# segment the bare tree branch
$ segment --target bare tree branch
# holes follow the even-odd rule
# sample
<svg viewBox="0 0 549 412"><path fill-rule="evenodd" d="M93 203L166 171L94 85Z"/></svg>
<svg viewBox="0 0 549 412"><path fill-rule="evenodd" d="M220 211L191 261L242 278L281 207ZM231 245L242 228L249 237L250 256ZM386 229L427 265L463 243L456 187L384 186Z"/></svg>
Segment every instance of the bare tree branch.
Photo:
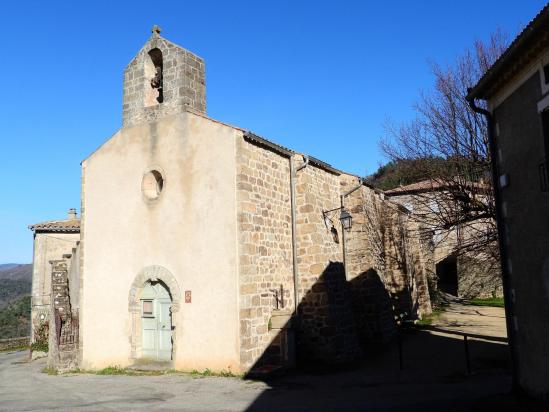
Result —
<svg viewBox="0 0 549 412"><path fill-rule="evenodd" d="M457 229L460 236L457 248L458 253L464 252L490 254L497 258L495 208L489 170L490 164L487 136L487 126L484 118L472 111L466 100L467 88L474 84L501 54L508 44L507 36L498 30L486 42L476 41L471 49L458 58L453 65L446 67L431 63L431 69L435 79L434 90L421 93L415 106L416 118L410 122L399 124L389 122L385 124L385 135L380 142L381 150L394 162L407 162L413 175L431 183L432 190L417 194L415 199L422 204L413 214L413 218L418 220L422 227L435 233L442 239Z"/></svg>

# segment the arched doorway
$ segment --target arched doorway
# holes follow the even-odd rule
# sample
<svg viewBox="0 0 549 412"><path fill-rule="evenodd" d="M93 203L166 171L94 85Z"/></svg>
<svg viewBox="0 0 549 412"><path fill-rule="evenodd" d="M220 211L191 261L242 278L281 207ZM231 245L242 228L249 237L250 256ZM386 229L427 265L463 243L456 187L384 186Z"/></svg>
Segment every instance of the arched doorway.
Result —
<svg viewBox="0 0 549 412"><path fill-rule="evenodd" d="M454 296L458 296L458 284L457 263L457 259L455 255L450 255L436 264L436 272L438 280L437 284L440 291L447 293Z"/></svg>
<svg viewBox="0 0 549 412"><path fill-rule="evenodd" d="M162 266L155 265L145 267L136 277L131 285L128 298L130 317L130 342L131 348L130 359L149 358L164 360L176 360L178 311L180 307L181 295L179 285L171 272ZM155 338L152 332L147 332L148 336L145 338L145 330L152 331L154 322L160 323L159 327L162 332L162 326L171 326L168 333L157 333ZM158 350L151 350L156 339L164 339L156 343ZM169 351L161 349L166 347L168 337L170 341ZM143 303L146 301L152 301L152 303ZM155 330L159 329L154 325ZM171 356L167 357L169 352ZM166 313L168 310L169 317Z"/></svg>
<svg viewBox="0 0 549 412"><path fill-rule="evenodd" d="M162 361L169 361L172 357L172 331L171 308L172 303L171 296L167 287L162 281L156 280L157 281L150 280L145 283L141 297L141 334L142 338L141 349L141 357L144 358Z"/></svg>

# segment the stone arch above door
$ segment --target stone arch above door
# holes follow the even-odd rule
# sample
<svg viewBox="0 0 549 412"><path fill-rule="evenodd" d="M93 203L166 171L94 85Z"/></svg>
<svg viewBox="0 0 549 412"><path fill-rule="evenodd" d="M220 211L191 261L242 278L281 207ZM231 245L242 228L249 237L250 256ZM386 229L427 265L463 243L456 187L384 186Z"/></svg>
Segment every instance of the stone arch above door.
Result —
<svg viewBox="0 0 549 412"><path fill-rule="evenodd" d="M129 293L129 310L131 318L131 334L130 338L131 350L131 359L137 359L141 352L141 308L140 303L142 292L146 282L150 280L160 280L168 287L172 301L171 312L172 310L172 325L174 328L172 334L173 343L172 348L172 357L175 359L177 324L177 317L176 315L179 310L181 301L181 292L178 284L172 273L164 267L157 265L152 265L144 268L136 277L132 283Z"/></svg>

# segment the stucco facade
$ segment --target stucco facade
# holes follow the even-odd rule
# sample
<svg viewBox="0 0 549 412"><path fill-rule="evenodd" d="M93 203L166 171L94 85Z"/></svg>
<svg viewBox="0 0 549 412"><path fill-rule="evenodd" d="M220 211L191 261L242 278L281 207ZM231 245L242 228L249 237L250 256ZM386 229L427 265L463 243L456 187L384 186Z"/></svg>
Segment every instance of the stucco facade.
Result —
<svg viewBox="0 0 549 412"><path fill-rule="evenodd" d="M549 150L549 49L546 41L549 30L549 6L545 6L472 90L468 93L471 105L475 106L475 99L482 99L487 101L487 111L477 110L486 116L489 123L494 178L498 183L496 189L498 212L498 228L506 293L505 297L508 333L512 351L514 385L516 389L549 400L549 382L546 377L549 366L549 273L549 194L547 166Z"/></svg>
<svg viewBox="0 0 549 412"><path fill-rule="evenodd" d="M235 140L239 131L188 112L183 112L157 121L122 129L96 152L82 163L84 181L83 196L83 257L81 319L82 366L93 368L114 364L127 365L132 362L132 350L129 341L139 326L132 324L128 300L133 281L146 267L159 266L171 273L181 291L191 291L192 304L180 303L178 310L173 312L174 334L174 366L181 369L208 368L216 370L239 367L238 334L237 256L235 162ZM144 196L141 187L143 175L152 169L161 171L164 181L161 195L152 201ZM168 284L158 273L150 273L149 277L156 277Z"/></svg>

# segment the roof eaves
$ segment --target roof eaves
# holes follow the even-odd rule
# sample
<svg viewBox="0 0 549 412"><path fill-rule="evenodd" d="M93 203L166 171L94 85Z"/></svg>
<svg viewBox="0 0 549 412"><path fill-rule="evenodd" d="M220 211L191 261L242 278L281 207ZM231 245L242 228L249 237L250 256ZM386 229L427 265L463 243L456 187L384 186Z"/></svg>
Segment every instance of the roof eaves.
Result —
<svg viewBox="0 0 549 412"><path fill-rule="evenodd" d="M41 232L41 233L48 232L61 232L76 233L80 232L80 222L79 218L74 220L60 221L50 221L42 222L27 226L29 229L36 233ZM70 224L69 222L75 222Z"/></svg>
<svg viewBox="0 0 549 412"><path fill-rule="evenodd" d="M291 157L295 152L289 149L282 146L276 144L249 131L246 131L243 135L246 140L264 147L269 149L273 151L286 157Z"/></svg>
<svg viewBox="0 0 549 412"><path fill-rule="evenodd" d="M499 76L506 71L510 69L514 61L523 51L522 49L538 39L536 37L541 30L549 28L549 2L543 8L528 24L519 34L491 67L487 70L474 87L468 90L467 99L477 98L482 99L487 99L493 94L494 84Z"/></svg>
<svg viewBox="0 0 549 412"><path fill-rule="evenodd" d="M309 155L309 163L333 174L339 175L343 174L343 172L333 167L329 164L313 157Z"/></svg>
<svg viewBox="0 0 549 412"><path fill-rule="evenodd" d="M384 192L386 196L391 197L404 195L431 192L439 191L444 190L442 187L432 187L428 188L421 188L402 190L393 190Z"/></svg>
<svg viewBox="0 0 549 412"><path fill-rule="evenodd" d="M59 227L47 228L35 228L29 227L33 232L38 233L80 233L80 228L63 228Z"/></svg>

